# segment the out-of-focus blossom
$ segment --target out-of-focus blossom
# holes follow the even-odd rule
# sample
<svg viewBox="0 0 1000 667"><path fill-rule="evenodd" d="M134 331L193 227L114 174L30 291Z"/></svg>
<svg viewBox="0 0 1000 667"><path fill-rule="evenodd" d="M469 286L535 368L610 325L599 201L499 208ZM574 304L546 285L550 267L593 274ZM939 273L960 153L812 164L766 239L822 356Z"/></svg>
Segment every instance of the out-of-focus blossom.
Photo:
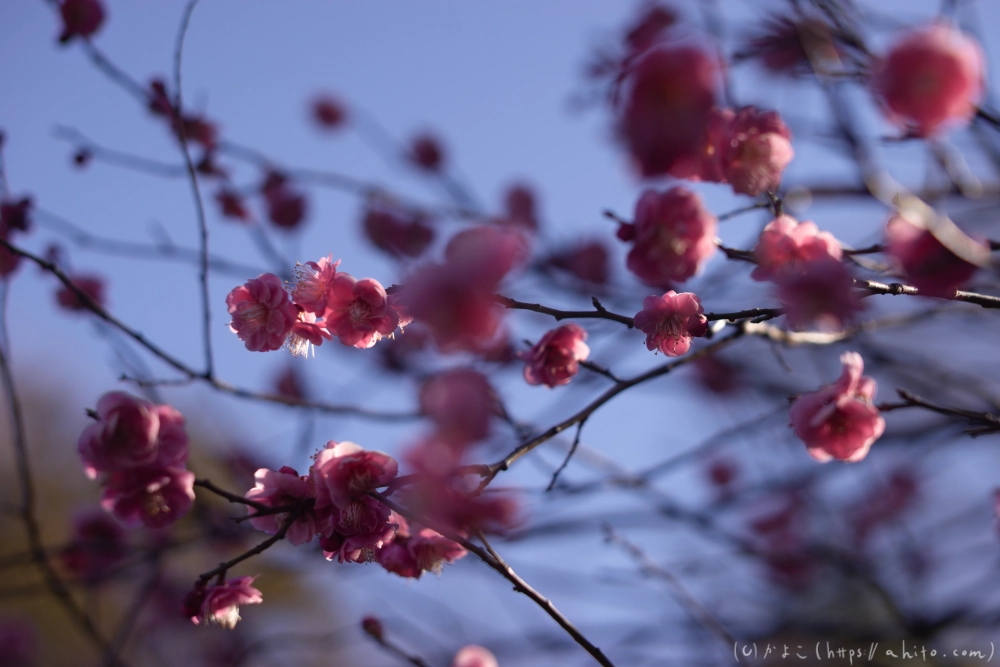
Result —
<svg viewBox="0 0 1000 667"><path fill-rule="evenodd" d="M439 437L449 442L465 444L482 439L489 433L490 421L496 410L496 400L494 391L486 377L477 371L469 369L455 369L440 373L430 378L422 386L419 394L420 410L434 422Z"/></svg>
<svg viewBox="0 0 1000 667"><path fill-rule="evenodd" d="M32 225L31 214L33 207L33 201L31 197L24 197L18 200L8 199L4 199L0 200L0 225L5 229L12 230L14 229L25 232L29 231Z"/></svg>
<svg viewBox="0 0 1000 667"><path fill-rule="evenodd" d="M906 276L907 281L925 295L930 296L949 297L957 290L962 288L975 274L977 267L959 257L941 243L930 230L921 228L914 224L900 214L892 217L886 226L886 236L888 243L888 254L899 264Z"/></svg>
<svg viewBox="0 0 1000 667"><path fill-rule="evenodd" d="M105 304L105 298L104 294L105 284L104 279L95 275L78 274L71 277L72 283L82 292L88 296L91 302L103 308ZM62 307L71 311L89 311L92 307L75 292L65 285L57 291L56 296L57 303Z"/></svg>
<svg viewBox="0 0 1000 667"><path fill-rule="evenodd" d="M688 45L673 45L654 49L645 54L628 75L628 91L619 122L619 131L642 175L648 177L668 174L679 162L692 159L699 149L699 143L704 135L709 111L713 105L719 78L719 65L716 58L702 48Z"/></svg>
<svg viewBox="0 0 1000 667"><path fill-rule="evenodd" d="M450 264L424 266L417 269L407 282L404 298L411 316L429 329L439 348L445 351L480 349L495 337L502 318L502 308L493 301L491 291L469 280L465 271Z"/></svg>
<svg viewBox="0 0 1000 667"><path fill-rule="evenodd" d="M284 466L277 471L261 468L255 474L256 486L246 494L246 498L271 508L299 504L312 497L309 486L309 478L302 477L292 468ZM291 545L299 545L311 541L318 531L316 519L311 509L303 509L285 535ZM277 534L289 517L289 511L249 519L250 524L255 528L271 535ZM257 512L256 508L247 506L251 518Z"/></svg>
<svg viewBox="0 0 1000 667"><path fill-rule="evenodd" d="M519 353L518 358L526 362L524 373L525 380L532 385L544 384L550 388L568 383L579 372L579 362L587 359L590 349L585 343L587 335L583 328L575 324L567 324L547 332L530 350Z"/></svg>
<svg viewBox="0 0 1000 667"><path fill-rule="evenodd" d="M399 324L399 313L389 306L388 296L384 288L378 281L368 278L358 280L346 273L337 273L330 282L324 317L327 326L331 333L337 336L342 344L362 349L371 348L380 339L393 333Z"/></svg>
<svg viewBox="0 0 1000 667"><path fill-rule="evenodd" d="M377 617L371 616L367 616L362 619L362 628L365 633L378 640L382 640L384 633L383 623Z"/></svg>
<svg viewBox="0 0 1000 667"><path fill-rule="evenodd" d="M292 230L298 228L304 220L307 212L307 203L305 197L290 186L286 177L276 172L270 172L261 187L261 191L268 211L268 217L273 224L281 229Z"/></svg>
<svg viewBox="0 0 1000 667"><path fill-rule="evenodd" d="M884 433L885 422L879 411L873 404L877 389L876 380L863 375L864 365L861 356L855 352L849 352L842 355L843 372L837 382L810 393L797 397L790 410L790 421L795 434L806 443L810 455L821 463L834 459L842 461L855 462L865 458L873 442Z"/></svg>
<svg viewBox="0 0 1000 667"><path fill-rule="evenodd" d="M636 314L634 319L635 327L647 335L646 344L648 350L658 350L667 356L674 357L685 354L690 348L691 338L704 336L707 332L708 328L702 305L699 298L695 294L688 292L678 294L671 290L661 297L649 296L644 299L642 310Z"/></svg>
<svg viewBox="0 0 1000 667"><path fill-rule="evenodd" d="M267 273L248 281L245 285L234 288L227 297L226 301L232 320L229 328L244 342L248 351L270 351L280 349L284 344L293 327L298 320L298 312L280 278L273 274Z"/></svg>
<svg viewBox="0 0 1000 667"><path fill-rule="evenodd" d="M246 207L242 196L237 192L228 188L223 188L216 193L215 199L220 208L222 215L227 218L245 221L249 221L251 218L250 212Z"/></svg>
<svg viewBox="0 0 1000 667"><path fill-rule="evenodd" d="M99 473L106 473L148 465L156 462L159 452L159 432L160 428L159 413L152 403L123 392L108 392L98 400L96 414L97 421L87 426L79 437L77 447L89 476L93 478Z"/></svg>
<svg viewBox="0 0 1000 667"><path fill-rule="evenodd" d="M149 528L159 529L176 522L190 510L195 497L193 488L194 474L184 469L151 466L143 468L132 468L112 473L107 479L101 501L102 507L128 526L144 525Z"/></svg>
<svg viewBox="0 0 1000 667"><path fill-rule="evenodd" d="M661 285L674 281L684 281L694 276L715 249L714 240L718 221L703 205L699 196L685 187L678 186L664 192L646 191L637 203L634 223L621 225L618 237L634 244L628 255L627 267L646 284Z"/></svg>
<svg viewBox="0 0 1000 667"><path fill-rule="evenodd" d="M860 546L865 544L874 531L881 525L890 525L912 506L918 498L919 482L911 470L899 469L892 472L887 480L870 489L855 505L850 515L850 522L853 530L855 543Z"/></svg>
<svg viewBox="0 0 1000 667"><path fill-rule="evenodd" d="M444 150L439 139L430 133L423 133L414 137L410 144L409 158L417 167L430 172L437 172L441 170L445 159Z"/></svg>
<svg viewBox="0 0 1000 667"><path fill-rule="evenodd" d="M630 54L640 54L655 44L667 29L674 25L677 20L676 12L670 7L654 2L647 2L641 13L637 18L628 28L625 35L625 44Z"/></svg>
<svg viewBox="0 0 1000 667"><path fill-rule="evenodd" d="M701 357L694 361L695 376L700 385L709 391L716 394L729 394L737 390L740 386L742 368L722 358L717 353Z"/></svg>
<svg viewBox="0 0 1000 667"><path fill-rule="evenodd" d="M603 242L595 240L595 241L586 242L553 255L548 262L553 266L567 271L582 281L596 285L602 285L608 282L609 274L609 251Z"/></svg>
<svg viewBox="0 0 1000 667"><path fill-rule="evenodd" d="M890 119L922 136L932 135L944 128L966 124L973 117L984 90L984 57L979 44L969 36L946 23L938 23L909 31L896 42L885 57L877 63L873 75L873 85Z"/></svg>
<svg viewBox="0 0 1000 667"><path fill-rule="evenodd" d="M307 393L304 383L304 379L300 376L299 372L294 366L290 365L284 368L280 375L276 378L275 387L278 394L287 398L298 400L304 399Z"/></svg>
<svg viewBox="0 0 1000 667"><path fill-rule="evenodd" d="M450 239L445 249L445 260L465 280L473 283L487 290L492 290L513 269L527 259L530 251L526 236L514 228L500 228L493 226L477 226L459 232Z"/></svg>
<svg viewBox="0 0 1000 667"><path fill-rule="evenodd" d="M434 230L426 224L426 219L423 215L402 210L387 204L378 202L370 202L365 212L362 224L366 236L376 247L395 257L416 257L422 254L432 242L434 238Z"/></svg>
<svg viewBox="0 0 1000 667"><path fill-rule="evenodd" d="M87 39L98 31L103 22L105 14L101 3L97 0L63 0L59 8L63 23L63 30L59 37L60 43L66 43L77 36Z"/></svg>
<svg viewBox="0 0 1000 667"><path fill-rule="evenodd" d="M100 509L92 509L78 513L73 520L71 537L68 544L59 554L59 559L65 569L77 576L90 581L98 581L113 568L124 560L128 553L128 547L124 530L117 521Z"/></svg>
<svg viewBox="0 0 1000 667"><path fill-rule="evenodd" d="M333 130L339 128L345 123L346 117L346 110L341 102L328 94L318 95L313 101L311 108L313 119L318 126L327 130Z"/></svg>
<svg viewBox="0 0 1000 667"><path fill-rule="evenodd" d="M499 667L499 663L494 655L484 647L476 645L467 645L458 651L453 660L451 667Z"/></svg>
<svg viewBox="0 0 1000 667"><path fill-rule="evenodd" d="M758 281L773 280L778 273L785 271L798 271L808 262L825 259L842 260L842 248L834 236L828 232L821 232L812 221L799 222L787 215L782 215L766 225L761 234L754 250L754 256L758 264L751 274L751 278Z"/></svg>
<svg viewBox="0 0 1000 667"><path fill-rule="evenodd" d="M863 309L863 302L853 288L853 278L844 264L829 257L803 263L799 271L783 271L777 274L778 297L784 307L787 321L792 328L799 329L810 327L826 331L840 331Z"/></svg>
<svg viewBox="0 0 1000 667"><path fill-rule="evenodd" d="M795 155L791 145L791 133L776 111L759 111L753 107L743 107L736 115L729 127L719 156L722 175L736 193L755 196L767 191L775 191L780 184L783 171Z"/></svg>
<svg viewBox="0 0 1000 667"><path fill-rule="evenodd" d="M538 229L536 195L532 188L524 184L516 183L507 188L504 198L505 217L503 221L507 223L534 231Z"/></svg>
<svg viewBox="0 0 1000 667"><path fill-rule="evenodd" d="M445 563L449 564L467 555L466 549L457 543L428 528L422 528L410 537L407 543L407 548L418 566L423 571L428 571L440 574Z"/></svg>
<svg viewBox="0 0 1000 667"><path fill-rule="evenodd" d="M199 583L185 600L185 612L195 625L205 622L218 625L233 630L240 619L239 607L243 605L258 604L263 601L261 592L252 586L255 577L247 576L228 580L224 583L209 586Z"/></svg>

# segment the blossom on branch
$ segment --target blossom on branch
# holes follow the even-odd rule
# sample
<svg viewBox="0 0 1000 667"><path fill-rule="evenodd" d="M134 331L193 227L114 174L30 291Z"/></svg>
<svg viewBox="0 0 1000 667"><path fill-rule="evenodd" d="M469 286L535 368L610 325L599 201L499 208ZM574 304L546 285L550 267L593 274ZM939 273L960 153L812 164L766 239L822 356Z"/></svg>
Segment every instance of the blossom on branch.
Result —
<svg viewBox="0 0 1000 667"><path fill-rule="evenodd" d="M929 229L919 227L911 222L903 214L897 214L888 221L886 229L887 252L898 264L905 274L907 281L919 290L921 294L929 296L949 297L957 290L962 288L975 274L977 267L959 257L939 241Z"/></svg>
<svg viewBox="0 0 1000 667"><path fill-rule="evenodd" d="M196 626L203 622L219 625L228 629L234 629L240 619L239 610L240 605L258 604L263 601L261 592L252 586L255 577L247 576L232 579L206 587L203 582L198 582L184 600L184 612Z"/></svg>
<svg viewBox="0 0 1000 667"><path fill-rule="evenodd" d="M78 289L89 297L91 302L103 308L105 304L104 295L105 284L103 278L93 275L82 275L71 276L71 281ZM87 311L91 309L91 305L64 284L57 292L56 297L57 302L62 308L72 311Z"/></svg>
<svg viewBox="0 0 1000 667"><path fill-rule="evenodd" d="M64 44L77 36L86 39L98 31L104 21L104 10L99 0L63 0L59 7L61 17L63 21L63 30L59 37L59 41Z"/></svg>
<svg viewBox="0 0 1000 667"><path fill-rule="evenodd" d="M643 302L643 309L636 314L634 319L635 327L647 335L646 346L648 350L658 350L668 357L680 356L689 351L692 337L702 337L708 332L708 326L700 299L693 293L687 292L678 294L671 289L661 297L653 296L646 297Z"/></svg>
<svg viewBox="0 0 1000 667"><path fill-rule="evenodd" d="M316 454L310 472L311 483L315 494L317 510L330 506L345 508L351 502L360 497L367 497L368 493L388 484L397 476L398 464L391 456L382 452L366 450L353 443L329 441L324 449Z"/></svg>
<svg viewBox="0 0 1000 667"><path fill-rule="evenodd" d="M193 504L195 496L193 488L194 474L180 467L163 467L154 465L149 467L127 469L114 472L107 479L101 501L102 507L111 512L122 522L130 526L144 525L149 528L158 529L174 523L189 511Z"/></svg>
<svg viewBox="0 0 1000 667"><path fill-rule="evenodd" d="M826 331L840 331L864 308L858 292L853 289L853 278L842 262L828 257L806 262L797 270L778 272L776 279L778 297L784 308L788 324L795 329L815 328Z"/></svg>
<svg viewBox="0 0 1000 667"><path fill-rule="evenodd" d="M543 384L551 388L560 385L568 384L579 371L579 362L587 359L590 349L584 342L587 337L586 331L577 324L568 324L549 331L529 350L518 353L518 358L526 362L524 370L524 378L531 385Z"/></svg>
<svg viewBox="0 0 1000 667"><path fill-rule="evenodd" d="M273 351L281 348L298 320L298 311L292 302L280 278L273 274L267 273L248 281L245 285L234 288L226 298L229 313L233 318L229 328L242 340L249 351Z"/></svg>
<svg viewBox="0 0 1000 667"><path fill-rule="evenodd" d="M838 261L842 259L842 247L833 235L828 232L821 232L812 221L797 222L792 216L781 215L765 226L753 251L757 264L750 277L757 281L774 280L779 272L800 270L805 263L826 258Z"/></svg>
<svg viewBox="0 0 1000 667"><path fill-rule="evenodd" d="M278 471L262 468L257 470L254 477L256 486L246 493L246 498L270 508L300 505L305 501L313 497L310 487L310 478L301 476L292 468L283 465ZM300 545L311 541L318 531L316 518L311 509L299 509L299 515L286 532L286 539L293 545ZM271 535L277 534L290 516L290 511L256 517L257 509L248 505L249 522L256 529Z"/></svg>
<svg viewBox="0 0 1000 667"><path fill-rule="evenodd" d="M358 280L346 273L337 273L330 282L324 317L327 327L333 335L337 336L342 344L362 349L373 347L380 339L393 333L399 324L400 318L396 310L390 307L386 291L378 281L368 278Z"/></svg>
<svg viewBox="0 0 1000 667"><path fill-rule="evenodd" d="M450 667L500 667L496 657L489 650L477 645L470 645L463 647L455 656Z"/></svg>
<svg viewBox="0 0 1000 667"><path fill-rule="evenodd" d="M821 463L834 459L849 462L855 462L865 458L873 442L883 434L886 423L873 403L877 390L875 379L863 375L864 365L862 357L856 351L842 354L843 373L837 381L814 392L801 395L794 400L789 413L791 426L798 437L805 442L810 455Z"/></svg>

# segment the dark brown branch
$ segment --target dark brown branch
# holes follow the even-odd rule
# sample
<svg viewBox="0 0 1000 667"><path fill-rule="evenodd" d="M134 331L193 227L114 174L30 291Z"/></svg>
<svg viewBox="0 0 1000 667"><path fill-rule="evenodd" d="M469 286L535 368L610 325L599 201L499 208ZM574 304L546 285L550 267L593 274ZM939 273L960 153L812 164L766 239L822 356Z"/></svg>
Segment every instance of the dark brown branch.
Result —
<svg viewBox="0 0 1000 667"><path fill-rule="evenodd" d="M232 503L236 503L246 505L262 512L272 509L268 506L240 495L233 493L219 487L207 479L197 479L193 482L194 486L203 488L212 493L227 500Z"/></svg>
<svg viewBox="0 0 1000 667"><path fill-rule="evenodd" d="M578 423L576 433L571 446L566 456L563 461L553 474L550 482L546 489L546 493L552 491L556 484L559 476L566 467L577 450L579 445L583 427L586 423L586 418Z"/></svg>
<svg viewBox="0 0 1000 667"><path fill-rule="evenodd" d="M871 294L932 296L938 298L975 304L987 309L1000 308L1000 297L958 290L948 296L924 295L915 287L898 283L887 284L869 280L854 278L855 286L863 288Z"/></svg>
<svg viewBox="0 0 1000 667"><path fill-rule="evenodd" d="M973 437L1000 432L1000 416L991 413L974 411L938 405L925 400L903 389L897 389L898 395L903 399L903 403L887 403L878 405L879 411L886 412L906 408L916 407L947 416L966 420L969 424L969 428L965 432Z"/></svg>
<svg viewBox="0 0 1000 667"><path fill-rule="evenodd" d="M539 304L522 302L498 294L493 297L494 302L502 305L508 309L516 309L532 311L552 316L558 321L565 319L604 319L618 322L624 324L630 328L634 328L633 318L613 313L606 309L594 298L595 310L591 311L566 311L552 308Z"/></svg>
<svg viewBox="0 0 1000 667"><path fill-rule="evenodd" d="M301 509L290 514L286 519L277 533L243 553L219 565L214 569L199 575L198 580L206 583L214 577L224 579L227 571L237 564L262 553L278 542L284 539L290 527L301 515L305 509Z"/></svg>

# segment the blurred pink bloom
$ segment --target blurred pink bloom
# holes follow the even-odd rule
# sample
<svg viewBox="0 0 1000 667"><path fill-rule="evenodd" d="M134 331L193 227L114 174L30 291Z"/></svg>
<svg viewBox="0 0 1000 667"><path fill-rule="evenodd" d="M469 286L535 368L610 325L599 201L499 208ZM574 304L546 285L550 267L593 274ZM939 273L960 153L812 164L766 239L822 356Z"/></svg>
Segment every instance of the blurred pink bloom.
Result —
<svg viewBox="0 0 1000 667"><path fill-rule="evenodd" d="M513 269L524 262L531 252L526 236L517 229L483 225L466 229L454 235L449 241L445 249L446 261L463 281L471 282L485 290L492 290Z"/></svg>
<svg viewBox="0 0 1000 667"><path fill-rule="evenodd" d="M841 262L829 257L806 262L796 271L783 271L777 274L778 297L785 309L788 325L796 330L811 327L826 331L840 331L863 309L863 302L853 288L853 277Z"/></svg>
<svg viewBox="0 0 1000 667"><path fill-rule="evenodd" d="M869 490L854 506L850 516L850 521L854 534L855 543L860 546L864 545L872 534L880 525L893 526L893 522L914 504L917 499L919 491L919 481L910 470L898 469L892 472L887 480L878 484Z"/></svg>
<svg viewBox="0 0 1000 667"><path fill-rule="evenodd" d="M703 132L697 143L695 150L675 162L669 173L676 178L716 183L727 183L722 163L728 148L733 124L736 114L732 109L726 108L722 109L714 107L707 112Z"/></svg>
<svg viewBox="0 0 1000 667"><path fill-rule="evenodd" d="M229 327L245 344L248 351L270 351L279 349L284 345L287 338L298 319L298 312L283 284L278 276L267 273L248 281L245 285L234 288L227 297L228 312L234 317Z"/></svg>
<svg viewBox="0 0 1000 667"><path fill-rule="evenodd" d="M959 257L941 243L929 230L918 227L902 215L895 215L889 221L886 228L886 236L888 244L887 253L896 260L906 275L907 281L919 290L921 294L929 296L949 297L957 290L961 289L975 274L977 267Z"/></svg>
<svg viewBox="0 0 1000 667"><path fill-rule="evenodd" d="M333 506L343 508L359 497L368 498L366 494L388 484L397 475L398 469L397 461L383 452L366 450L353 443L329 441L325 449L316 454L310 472L317 509Z"/></svg>
<svg viewBox="0 0 1000 667"><path fill-rule="evenodd" d="M33 201L31 197L24 197L18 200L8 199L0 199L0 225L5 229L10 230L14 229L25 232L30 231L32 224L31 212L33 207Z"/></svg>
<svg viewBox="0 0 1000 667"><path fill-rule="evenodd" d="M677 21L676 12L671 8L655 2L647 2L640 16L628 27L625 37L625 42L631 54L639 54L654 45L661 37L663 33Z"/></svg>
<svg viewBox="0 0 1000 667"><path fill-rule="evenodd" d="M407 548L421 571L430 571L440 575L444 563L452 563L468 554L466 549L457 543L428 528L421 528L407 541Z"/></svg>
<svg viewBox="0 0 1000 667"><path fill-rule="evenodd" d="M222 188L215 194L215 199L219 206L223 217L245 221L249 221L251 217L250 213L247 209L243 197L237 192L228 188Z"/></svg>
<svg viewBox="0 0 1000 667"><path fill-rule="evenodd" d="M293 273L295 284L291 291L293 301L307 311L321 316L325 310L327 301L333 280L337 274L341 259L333 263L331 254L326 257L321 258L316 262L297 263Z"/></svg>
<svg viewBox="0 0 1000 667"><path fill-rule="evenodd" d="M306 397L306 391L303 380L298 371L294 366L290 365L284 368L280 375L276 378L275 387L278 394L284 397L297 400L300 400Z"/></svg>
<svg viewBox="0 0 1000 667"><path fill-rule="evenodd" d="M718 394L729 394L740 388L742 368L733 364L722 358L717 353L701 357L694 361L697 381L708 391Z"/></svg>
<svg viewBox="0 0 1000 667"><path fill-rule="evenodd" d="M66 43L76 36L88 38L98 31L104 19L104 11L101 3L96 0L63 0L60 5L60 12L64 26L59 39L60 43Z"/></svg>
<svg viewBox="0 0 1000 667"><path fill-rule="evenodd" d="M528 185L517 183L508 187L504 197L504 210L505 216L503 222L534 231L539 228L536 209L536 197L533 189Z"/></svg>
<svg viewBox="0 0 1000 667"><path fill-rule="evenodd" d="M948 126L965 125L974 115L979 101L983 94L985 71L984 58L979 44L971 37L943 22L909 31L896 42L884 59L877 63L873 75L873 85L883 104L890 120L922 136L932 135Z"/></svg>
<svg viewBox="0 0 1000 667"><path fill-rule="evenodd" d="M721 489L728 489L737 477L739 473L739 468L734 461L729 459L717 458L711 462L706 471L710 482L715 486Z"/></svg>
<svg viewBox="0 0 1000 667"><path fill-rule="evenodd" d="M817 226L811 221L799 222L787 215L782 215L769 223L763 230L753 252L758 264L751 274L751 278L758 281L773 280L778 272L799 270L807 262L827 258L840 261L842 257L842 249L838 241L828 232L820 232Z"/></svg>
<svg viewBox="0 0 1000 667"><path fill-rule="evenodd" d="M109 570L123 561L128 554L128 548L125 532L117 521L100 509L90 509L76 514L73 520L71 537L69 543L59 554L59 558L64 568L73 574L89 581L96 581L102 578Z"/></svg>
<svg viewBox="0 0 1000 667"><path fill-rule="evenodd" d="M367 206L362 223L365 234L370 241L378 248L397 258L408 257L416 257L422 254L434 240L434 230L426 224L427 220L424 215L403 210L383 202L371 201Z"/></svg>
<svg viewBox="0 0 1000 667"><path fill-rule="evenodd" d="M628 92L619 123L619 131L642 175L648 177L668 174L680 162L690 160L699 151L699 143L704 135L709 111L713 105L719 77L719 65L716 58L703 49L695 46L672 45L656 48L643 56L628 75Z"/></svg>
<svg viewBox="0 0 1000 667"><path fill-rule="evenodd" d="M796 398L790 409L790 421L795 434L806 443L810 455L821 463L834 459L849 462L855 462L865 458L873 442L883 434L886 423L873 403L878 388L874 379L863 375L864 365L861 356L855 352L847 352L840 357L844 368L841 376L837 381L814 392L801 395Z"/></svg>
<svg viewBox="0 0 1000 667"><path fill-rule="evenodd" d="M647 335L646 344L648 350L658 350L667 356L672 357L683 355L689 350L692 337L701 337L707 333L708 327L700 299L693 293L687 292L678 294L671 289L661 297L649 296L644 299L642 310L636 314L634 319L635 327Z"/></svg>
<svg viewBox="0 0 1000 667"><path fill-rule="evenodd" d="M340 127L345 123L346 115L346 110L341 102L328 94L324 94L316 97L312 103L312 116L317 125L324 129L332 130Z"/></svg>
<svg viewBox="0 0 1000 667"><path fill-rule="evenodd" d="M407 283L403 297L413 318L427 326L442 351L467 350L478 350L494 338L502 318L502 308L492 300L491 290L470 280L462 267L445 264L424 266L418 269Z"/></svg>
<svg viewBox="0 0 1000 667"><path fill-rule="evenodd" d="M477 645L468 645L459 650L452 662L451 667L500 667L496 657L489 650Z"/></svg>
<svg viewBox="0 0 1000 667"><path fill-rule="evenodd" d="M191 509L195 496L193 488L194 474L181 468L149 467L135 468L114 472L108 477L100 504L104 509L111 512L121 521L129 526L143 525L153 529L163 528L177 521Z"/></svg>
<svg viewBox="0 0 1000 667"><path fill-rule="evenodd" d="M376 616L367 616L362 619L362 628L365 633L377 639L382 639L384 632L384 628L382 622Z"/></svg>
<svg viewBox="0 0 1000 667"><path fill-rule="evenodd" d="M409 158L417 167L430 172L440 171L444 162L444 150L438 138L430 133L423 133L414 137L411 143Z"/></svg>
<svg viewBox="0 0 1000 667"><path fill-rule="evenodd" d="M240 619L239 610L240 605L257 604L263 602L262 593L251 585L256 577L247 576L228 580L222 584L216 584L198 590L199 583L185 602L186 611L195 625L200 624L203 620L233 630Z"/></svg>
<svg viewBox="0 0 1000 667"><path fill-rule="evenodd" d="M307 204L305 197L291 188L286 177L276 172L271 172L267 176L261 190L268 212L268 217L275 226L289 230L297 228L303 221L306 215Z"/></svg>
<svg viewBox="0 0 1000 667"><path fill-rule="evenodd" d="M518 353L518 358L526 362L524 370L524 378L531 385L544 384L550 388L568 383L579 371L579 362L587 359L590 349L584 342L587 337L586 330L575 324L566 324L549 331L529 350Z"/></svg>
<svg viewBox="0 0 1000 667"><path fill-rule="evenodd" d="M310 353L315 356L314 347L320 346L324 340L332 340L332 336L323 320L318 321L315 313L302 310L300 306L296 306L298 310L298 318L293 326L286 343L289 350L293 356L309 357Z"/></svg>
<svg viewBox="0 0 1000 667"><path fill-rule="evenodd" d="M277 471L261 468L255 474L256 486L246 494L246 498L257 502L271 508L298 504L311 497L308 477L302 477L292 468L284 466ZM310 542L318 530L316 519L311 509L303 512L287 531L286 537L290 544L298 545ZM287 511L249 519L250 524L256 529L271 535L275 534L281 529L288 517ZM248 506L248 512L251 517L258 511L254 508Z"/></svg>
<svg viewBox="0 0 1000 667"><path fill-rule="evenodd" d="M496 413L496 400L495 393L487 378L482 374L472 369L454 369L431 376L420 388L419 399L421 411L434 422L439 437L446 441L463 445L485 438L489 432L491 418Z"/></svg>
<svg viewBox="0 0 1000 667"><path fill-rule="evenodd" d="M89 477L95 478L98 473L106 473L148 465L156 462L159 452L159 441L160 421L158 408L151 403L123 392L109 392L102 396L97 403L97 421L87 426L78 439L77 448Z"/></svg>
<svg viewBox="0 0 1000 667"><path fill-rule="evenodd" d="M633 240L635 244L628 254L627 267L646 284L660 285L675 281L682 282L694 276L715 249L716 218L704 208L698 195L685 187L677 186L663 192L647 190L637 202L634 225L622 225L618 237Z"/></svg>
<svg viewBox="0 0 1000 667"><path fill-rule="evenodd" d="M761 112L751 106L739 110L728 128L719 156L722 174L726 182L730 183L736 193L755 196L767 191L775 191L780 184L783 171L794 155L791 143L791 133L776 111Z"/></svg>
<svg viewBox="0 0 1000 667"><path fill-rule="evenodd" d="M71 281L78 289L88 296L93 303L103 308L105 304L105 283L103 278L93 275L86 275L82 274L72 276ZM61 286L56 295L57 301L60 306L71 311L89 311L92 307L66 286Z"/></svg>
<svg viewBox="0 0 1000 667"><path fill-rule="evenodd" d="M330 283L324 317L327 326L332 333L337 336L342 344L362 349L371 348L380 339L393 333L399 324L399 315L395 310L389 307L388 298L384 288L378 281L368 278L358 280L346 273L337 273Z"/></svg>
<svg viewBox="0 0 1000 667"><path fill-rule="evenodd" d="M188 460L189 452L189 439L186 429L186 419L180 412L171 406L165 404L155 406L154 410L158 418L159 426L157 437L158 449L156 464L160 466L170 467L182 465Z"/></svg>
<svg viewBox="0 0 1000 667"><path fill-rule="evenodd" d="M580 280L597 285L603 285L608 281L609 273L609 251L602 241L592 241L583 243L552 256L549 261L551 265L567 271Z"/></svg>

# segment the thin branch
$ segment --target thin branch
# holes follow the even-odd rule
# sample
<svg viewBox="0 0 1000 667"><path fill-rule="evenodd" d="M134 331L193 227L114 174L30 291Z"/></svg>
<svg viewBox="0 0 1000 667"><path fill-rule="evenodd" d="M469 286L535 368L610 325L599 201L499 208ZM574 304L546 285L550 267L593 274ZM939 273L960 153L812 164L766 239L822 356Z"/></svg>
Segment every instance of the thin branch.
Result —
<svg viewBox="0 0 1000 667"><path fill-rule="evenodd" d="M196 479L193 483L194 486L203 488L212 493L227 500L232 503L243 504L262 512L270 509L269 506L247 498L241 495L233 493L219 487L207 479Z"/></svg>
<svg viewBox="0 0 1000 667"><path fill-rule="evenodd" d="M854 285L867 290L870 294L891 295L915 295L971 303L989 309L1000 308L1000 297L958 290L950 295L929 295L923 294L915 287L898 283L887 284L869 280L854 278Z"/></svg>
<svg viewBox="0 0 1000 667"><path fill-rule="evenodd" d="M553 474L550 482L546 489L546 493L552 491L556 484L560 474L567 466L579 446L582 430L586 422L586 418L577 423L577 428L575 436L571 446L566 456L563 461Z"/></svg>
<svg viewBox="0 0 1000 667"><path fill-rule="evenodd" d="M630 328L634 328L634 322L633 318L613 313L607 310L594 297L595 311L568 311L556 309L539 304L522 302L498 294L493 297L494 302L502 305L508 309L517 309L531 311L553 316L558 321L565 319L604 319L618 322L624 324Z"/></svg>
<svg viewBox="0 0 1000 667"><path fill-rule="evenodd" d="M214 577L224 578L227 571L239 563L262 553L278 542L284 539L290 527L300 516L305 508L301 508L291 513L285 520L277 533L243 553L219 565L215 568L198 576L198 581L207 582Z"/></svg>
<svg viewBox="0 0 1000 667"><path fill-rule="evenodd" d="M917 407L940 414L965 420L969 422L969 427L965 432L973 437L1000 432L1000 416L991 413L974 411L938 405L925 400L903 389L897 389L897 393L903 399L903 403L894 404L886 403L877 405L880 411L885 412L904 408Z"/></svg>

